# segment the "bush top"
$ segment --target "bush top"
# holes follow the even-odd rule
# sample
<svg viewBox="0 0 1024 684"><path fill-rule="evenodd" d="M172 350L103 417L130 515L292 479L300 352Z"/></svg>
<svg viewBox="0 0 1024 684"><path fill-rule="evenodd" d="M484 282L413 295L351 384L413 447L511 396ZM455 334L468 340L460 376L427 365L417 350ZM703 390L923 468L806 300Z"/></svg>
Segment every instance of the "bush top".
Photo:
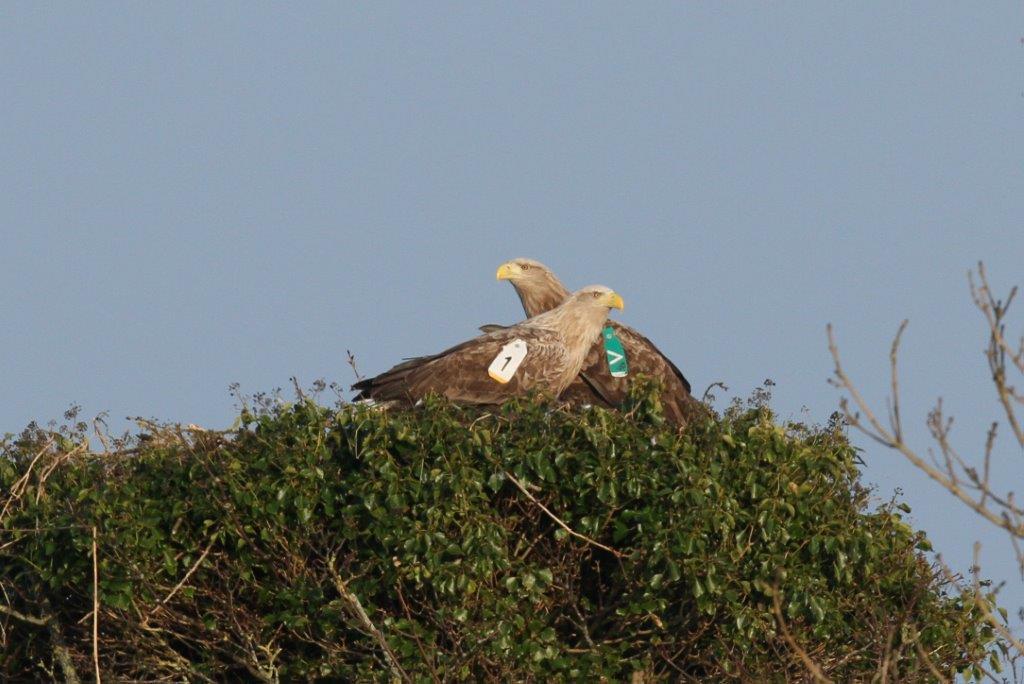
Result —
<svg viewBox="0 0 1024 684"><path fill-rule="evenodd" d="M242 412L237 431L215 433L162 425L104 455L81 448L82 433L34 430L4 443L0 483L8 495L0 522L0 578L6 597L3 673L8 677L40 676L41 668L91 670L92 527L98 538L101 666L121 678L372 678L385 671L401 679L567 680L628 677L638 671L655 678L791 679L808 676L801 652L832 679L869 679L884 659L907 679L936 671L976 675L998 645L974 602L937 575L925 555L929 541L905 522L897 501L869 508L870 493L859 484L855 451L838 426L781 425L763 405L699 419L682 433L665 425L654 392L637 397L628 412L561 410L540 398L512 402L495 411L461 408L433 398L414 410L396 412L351 405L326 408L308 400ZM11 612L40 618L57 631L11 616Z"/></svg>

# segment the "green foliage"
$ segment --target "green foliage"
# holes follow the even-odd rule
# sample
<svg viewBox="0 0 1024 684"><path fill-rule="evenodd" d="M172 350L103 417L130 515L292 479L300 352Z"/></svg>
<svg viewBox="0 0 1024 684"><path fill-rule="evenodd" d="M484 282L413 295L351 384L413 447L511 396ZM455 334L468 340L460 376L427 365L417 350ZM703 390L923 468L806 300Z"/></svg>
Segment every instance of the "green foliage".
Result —
<svg viewBox="0 0 1024 684"><path fill-rule="evenodd" d="M869 493L858 485L854 451L839 429L778 425L767 408L754 407L699 421L681 434L663 425L654 394L639 398L628 416L598 409L573 414L540 401L515 402L490 413L434 401L404 412L345 405L330 410L305 399L269 410L242 412L239 429L224 435L165 427L103 455L87 452L80 432L31 431L4 442L0 468L0 574L4 604L0 678L59 676L53 632L11 614L47 619L56 627L78 672L91 672L92 528L98 530L99 646L102 671L118 679L171 677L210 680L377 679L402 670L411 680L621 680L640 670L649 678L802 679L807 671L780 629L780 617L798 646L834 680L868 679L887 658L889 671L907 679L927 678L932 670L973 674L998 645L973 600L938 578L923 553L929 542L905 523L897 505L868 508ZM359 618L356 600L381 637ZM781 617L772 612L774 592L780 597Z"/></svg>

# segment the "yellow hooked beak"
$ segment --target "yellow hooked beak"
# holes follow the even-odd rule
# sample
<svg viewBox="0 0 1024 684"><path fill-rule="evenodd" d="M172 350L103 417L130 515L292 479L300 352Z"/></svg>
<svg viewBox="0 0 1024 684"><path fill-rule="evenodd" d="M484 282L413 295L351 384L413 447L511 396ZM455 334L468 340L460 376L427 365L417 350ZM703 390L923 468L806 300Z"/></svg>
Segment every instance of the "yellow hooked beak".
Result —
<svg viewBox="0 0 1024 684"><path fill-rule="evenodd" d="M624 302L621 296L618 293L612 292L605 295L605 305L611 308L615 308L620 310L624 310Z"/></svg>
<svg viewBox="0 0 1024 684"><path fill-rule="evenodd" d="M512 279L522 273L522 268L513 262L506 262L497 268L496 279L501 280Z"/></svg>

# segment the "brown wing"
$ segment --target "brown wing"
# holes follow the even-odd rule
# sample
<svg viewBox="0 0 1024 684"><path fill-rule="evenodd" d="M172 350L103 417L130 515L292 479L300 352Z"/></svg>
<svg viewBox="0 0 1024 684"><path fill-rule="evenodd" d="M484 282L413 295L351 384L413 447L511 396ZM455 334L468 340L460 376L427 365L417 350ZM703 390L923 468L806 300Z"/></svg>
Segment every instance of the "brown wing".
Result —
<svg viewBox="0 0 1024 684"><path fill-rule="evenodd" d="M572 403L594 403L616 407L622 405L628 397L632 376L642 374L662 382L663 389L661 399L667 417L675 424L684 425L698 403L690 395L690 385L679 369L647 338L628 326L610 321L626 351L629 373L626 377L616 378L611 375L605 356L603 341L599 338L588 354L580 375L560 397Z"/></svg>
<svg viewBox="0 0 1024 684"><path fill-rule="evenodd" d="M582 372L573 381L562 393L559 398L563 401L573 406L586 405L596 405L608 408L617 408L619 404L615 404L601 394L600 388L594 385Z"/></svg>
<svg viewBox="0 0 1024 684"><path fill-rule="evenodd" d="M464 403L481 404L498 404L513 396L524 394L532 389L551 390L564 375L569 355L559 337L550 331L513 326L479 336L435 355L407 361L378 376L357 383L352 389L362 390L356 399L396 400L411 403L433 393ZM488 367L506 344L517 338L527 343L526 356L509 382L500 384L489 376Z"/></svg>
<svg viewBox="0 0 1024 684"><path fill-rule="evenodd" d="M674 380L666 385L675 387L687 395L691 395L691 385L675 364L666 356L647 338L631 327L616 322L612 322L627 352L636 356L642 368L639 372L658 377L673 376Z"/></svg>

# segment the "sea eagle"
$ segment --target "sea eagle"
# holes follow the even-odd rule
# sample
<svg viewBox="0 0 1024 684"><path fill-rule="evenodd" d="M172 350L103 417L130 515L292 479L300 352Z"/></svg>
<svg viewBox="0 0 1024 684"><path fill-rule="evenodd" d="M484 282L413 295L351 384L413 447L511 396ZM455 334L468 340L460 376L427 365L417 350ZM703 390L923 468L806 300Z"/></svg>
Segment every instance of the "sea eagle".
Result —
<svg viewBox="0 0 1024 684"><path fill-rule="evenodd" d="M574 379L562 393L561 398L572 404L591 404L618 408L627 399L632 378L640 373L660 383L662 388L661 401L667 418L677 425L685 425L688 417L692 417L697 406L696 400L692 397L690 384L679 369L647 338L629 326L609 320L612 335L596 335L578 378ZM534 259L518 258L502 264L497 271L497 279L510 281L518 295L528 317L537 317L559 306L570 294L549 268ZM620 342L628 365L628 374L613 374L605 341L605 337L614 337ZM499 326L487 326L483 329L497 329Z"/></svg>
<svg viewBox="0 0 1024 684"><path fill-rule="evenodd" d="M361 392L355 398L411 405L431 393L444 396L455 402L469 404L499 404L513 396L522 395L532 390L546 391L558 397L577 377L593 344L600 334L611 308L623 309L623 299L608 287L596 285L582 288L548 311L518 324L483 334L437 354L408 360L379 375L356 383L352 388Z"/></svg>

